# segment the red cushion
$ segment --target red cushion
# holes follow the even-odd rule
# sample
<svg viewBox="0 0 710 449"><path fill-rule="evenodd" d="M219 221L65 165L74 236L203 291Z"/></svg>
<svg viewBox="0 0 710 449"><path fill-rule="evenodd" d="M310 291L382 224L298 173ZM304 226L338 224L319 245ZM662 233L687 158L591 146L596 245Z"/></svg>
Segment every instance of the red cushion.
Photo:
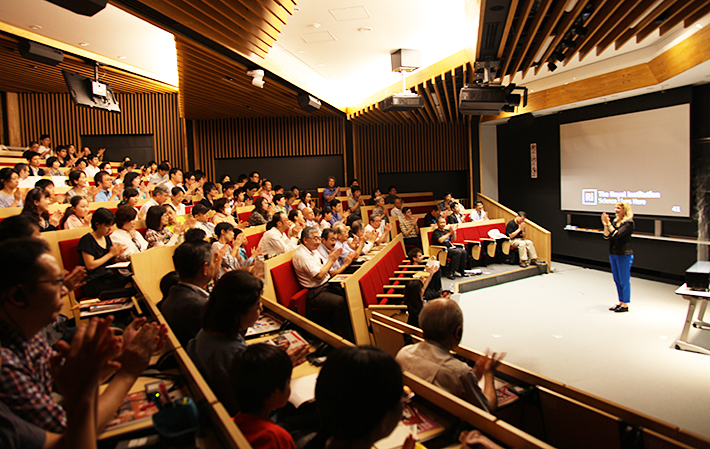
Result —
<svg viewBox="0 0 710 449"><path fill-rule="evenodd" d="M185 210L185 214L187 215L191 214L193 206L194 205L186 205Z"/></svg>
<svg viewBox="0 0 710 449"><path fill-rule="evenodd" d="M272 268L270 271L277 299L280 304L288 308L292 308L295 304L291 302L298 299L300 294L304 294L304 306L305 304L305 296L308 290L301 287L294 271L291 260Z"/></svg>
<svg viewBox="0 0 710 449"><path fill-rule="evenodd" d="M147 228L142 228L136 229L137 233L138 231L144 238L148 228L146 227Z"/></svg>
<svg viewBox="0 0 710 449"><path fill-rule="evenodd" d="M364 307L367 307L370 305L377 304L377 291L374 286L373 279L373 269L360 279L359 282Z"/></svg>
<svg viewBox="0 0 710 449"><path fill-rule="evenodd" d="M80 265L80 258L81 256L78 251L78 245L80 238L75 239L60 241L59 246L62 258L64 269L71 272L76 266ZM74 294L77 301L84 299L83 291L79 288L74 291Z"/></svg>
<svg viewBox="0 0 710 449"><path fill-rule="evenodd" d="M240 222L244 221L248 221L251 215L252 211L248 211L246 212L242 212L238 214L238 217Z"/></svg>
<svg viewBox="0 0 710 449"><path fill-rule="evenodd" d="M252 249L256 247L259 243L264 233L260 232L261 233L254 234L247 237L246 247L245 248L247 254L250 258Z"/></svg>

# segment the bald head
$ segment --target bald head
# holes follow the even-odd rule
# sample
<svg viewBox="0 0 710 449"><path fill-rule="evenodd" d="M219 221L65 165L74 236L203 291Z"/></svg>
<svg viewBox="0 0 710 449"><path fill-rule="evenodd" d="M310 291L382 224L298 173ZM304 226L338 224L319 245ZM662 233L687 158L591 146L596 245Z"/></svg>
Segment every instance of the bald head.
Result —
<svg viewBox="0 0 710 449"><path fill-rule="evenodd" d="M311 221L315 220L315 215L311 207L305 207L302 211L302 213L305 219Z"/></svg>
<svg viewBox="0 0 710 449"><path fill-rule="evenodd" d="M420 312L419 323L426 340L437 342L448 347L448 343L454 338L456 345L460 339L460 334L463 324L463 314L458 304L454 300L441 298L429 301Z"/></svg>

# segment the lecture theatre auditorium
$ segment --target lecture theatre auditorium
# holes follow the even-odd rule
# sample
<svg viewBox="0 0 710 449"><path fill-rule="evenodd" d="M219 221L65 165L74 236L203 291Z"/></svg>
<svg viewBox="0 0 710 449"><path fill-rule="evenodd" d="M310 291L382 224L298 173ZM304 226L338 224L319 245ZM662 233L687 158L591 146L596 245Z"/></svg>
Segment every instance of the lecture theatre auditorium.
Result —
<svg viewBox="0 0 710 449"><path fill-rule="evenodd" d="M38 222L57 269L93 268L100 257L81 252L90 233L106 255L101 238L122 233L138 248L107 271L126 278L126 289L94 299L66 280L60 316L38 334L23 335L27 307L40 296L17 296L18 285L1 286L0 332L2 351L0 430L12 448L22 435L43 434L47 444L68 444L83 434L85 447L283 447L317 447L356 446L325 423L342 415L325 416L319 373L355 347L369 346L385 365L405 346L431 340L412 319L406 288L435 264L444 275L438 293L460 304L465 321L448 357L482 375L489 348L510 353L494 367L497 408L467 401L420 373L402 372L404 418L386 427L387 415L361 440L380 448L416 447L406 436L412 433L418 447L557 448L710 448L710 390L694 380L710 363L705 291L676 294L690 266L710 255L710 0L564 0L359 0L27 0L3 2L0 18L0 146L0 199L12 206L0 208L0 230L23 234L2 222L20 215ZM48 358L54 342L107 310L117 317L110 332L155 336L146 370L120 389L121 371L97 389L98 411L76 414L68 394L67 412L54 402L48 364L18 381L13 371L17 347L26 344ZM247 360L252 345L268 342L287 348L293 363L288 404L276 413L247 421L234 398L240 388L214 381L249 374L219 361L198 331ZM313 306L316 287L304 282L297 257L312 241L300 229L314 223L327 239L340 220L355 238L335 243L361 253L331 277L327 288L339 294L348 331L342 333L329 307ZM631 313L609 313L617 297L601 218L621 200L632 205L634 217ZM221 280L241 282L231 271L243 270L263 284L259 319L238 311L236 331L226 339L204 311L218 306ZM179 250L199 258L205 242L189 240L192 228L213 235L212 251L191 281L202 302L178 319L197 328L186 340L165 306L172 284L188 284ZM505 235L521 210L526 237L536 246L539 264L528 267ZM446 217L453 242L465 251L466 275L456 279L446 240L432 241L439 213ZM589 353L590 363L565 372L564 345L574 354ZM260 241L279 228L284 249L271 253ZM69 145L78 153L63 156L59 176L48 176L54 156ZM33 381L43 387L51 407L29 401ZM253 430L269 428L283 439L258 441ZM471 216L480 200L489 220L474 223ZM648 334L656 340L652 354L634 336ZM402 220L413 220L417 232L404 239ZM395 197L402 199L412 218L393 210ZM74 214L79 228L64 228L64 214ZM134 184L138 201L127 197L126 175ZM124 294L129 299L96 306L95 302ZM407 255L415 244L423 250L420 262ZM552 342L537 342L538 333L555 334ZM310 347L307 356L297 355L302 341ZM385 390L377 379L366 392ZM68 201L83 190L87 202ZM511 325L510 334L487 324ZM56 347L72 367L72 354ZM363 203L352 202L357 184ZM380 396L368 410L381 410ZM57 411L36 414L33 406ZM352 232L369 224L376 231ZM639 377L624 377L638 367Z"/></svg>

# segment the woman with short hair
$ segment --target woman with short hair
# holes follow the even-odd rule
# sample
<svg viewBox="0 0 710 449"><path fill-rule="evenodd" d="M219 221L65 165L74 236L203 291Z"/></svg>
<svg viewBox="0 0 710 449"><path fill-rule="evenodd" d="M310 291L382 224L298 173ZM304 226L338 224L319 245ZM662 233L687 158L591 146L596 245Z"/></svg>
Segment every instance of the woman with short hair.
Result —
<svg viewBox="0 0 710 449"><path fill-rule="evenodd" d="M148 243L148 248L164 246L173 246L177 244L186 226L184 223L179 223L174 226L174 233L168 227L170 220L171 214L164 205L149 207L145 220L147 229L145 239Z"/></svg>

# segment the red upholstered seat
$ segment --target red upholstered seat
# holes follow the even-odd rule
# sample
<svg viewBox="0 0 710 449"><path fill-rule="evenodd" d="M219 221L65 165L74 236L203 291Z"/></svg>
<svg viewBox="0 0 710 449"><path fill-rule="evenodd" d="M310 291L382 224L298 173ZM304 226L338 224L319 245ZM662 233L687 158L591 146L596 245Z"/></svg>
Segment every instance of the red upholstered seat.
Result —
<svg viewBox="0 0 710 449"><path fill-rule="evenodd" d="M375 275L374 270L370 270L370 271L362 277L359 281L360 288L363 301L365 307L370 305L377 304L377 298L376 296L378 293L376 286L376 282L374 282L374 277ZM379 283L379 276L378 278L377 278Z"/></svg>
<svg viewBox="0 0 710 449"><path fill-rule="evenodd" d="M193 206L194 205L187 205L185 208L185 214L187 215L191 214Z"/></svg>
<svg viewBox="0 0 710 449"><path fill-rule="evenodd" d="M298 281L291 260L272 268L270 271L277 299L280 304L291 309L295 308L300 315L306 316L306 297L309 290L301 287Z"/></svg>
<svg viewBox="0 0 710 449"><path fill-rule="evenodd" d="M80 238L75 239L60 241L59 246L62 258L64 269L71 272L76 266L80 265L80 255L77 249ZM80 287L73 292L77 301L85 299L83 292Z"/></svg>
<svg viewBox="0 0 710 449"><path fill-rule="evenodd" d="M240 222L244 221L248 221L251 215L252 211L248 211L246 212L242 212L238 214L239 220Z"/></svg>
<svg viewBox="0 0 710 449"><path fill-rule="evenodd" d="M136 229L137 233L138 231L144 238L148 228L146 227L147 228L142 228Z"/></svg>
<svg viewBox="0 0 710 449"><path fill-rule="evenodd" d="M265 232L259 232L261 233L254 234L247 237L247 240L245 248L248 256L251 256L252 249L256 247L259 243L264 233Z"/></svg>

